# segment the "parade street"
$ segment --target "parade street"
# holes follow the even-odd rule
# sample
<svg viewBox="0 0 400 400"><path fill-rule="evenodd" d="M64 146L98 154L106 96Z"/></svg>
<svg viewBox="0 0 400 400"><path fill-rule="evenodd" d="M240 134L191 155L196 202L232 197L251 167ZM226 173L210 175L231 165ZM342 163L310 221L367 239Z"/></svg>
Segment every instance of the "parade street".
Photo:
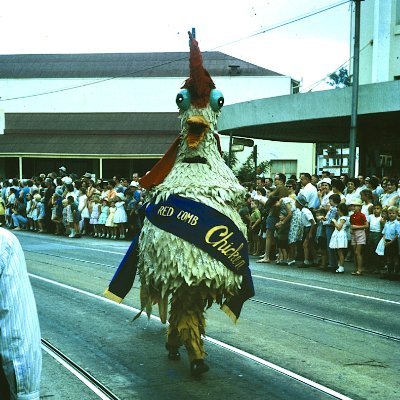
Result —
<svg viewBox="0 0 400 400"><path fill-rule="evenodd" d="M40 235L18 231L18 237L24 249L31 281L36 298L44 343L48 342L107 387L117 397L100 397L126 399L216 399L327 399L331 398L374 399L394 399L400 396L398 387L400 327L399 318L400 295L398 282L383 281L372 275L357 277L351 276L349 267L346 274L323 273L315 269L301 269L268 264L257 264L251 259L256 296L245 304L241 317L235 326L215 305L207 312L207 336L205 343L210 370L199 382L190 377L188 361L184 350L180 361L168 361L165 349L165 328L155 316L149 320L145 315L132 322L138 311L139 301L138 280L122 305L111 302L102 296L128 246L128 241L102 241L91 238L71 239L44 234ZM43 345L42 397L56 399L99 399L93 388L81 381Z"/></svg>

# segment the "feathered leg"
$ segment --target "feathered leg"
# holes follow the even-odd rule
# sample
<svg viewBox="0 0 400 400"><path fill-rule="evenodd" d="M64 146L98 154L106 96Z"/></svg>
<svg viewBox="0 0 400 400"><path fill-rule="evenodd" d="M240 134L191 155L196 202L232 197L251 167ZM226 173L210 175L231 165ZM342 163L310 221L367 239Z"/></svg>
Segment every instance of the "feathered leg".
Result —
<svg viewBox="0 0 400 400"><path fill-rule="evenodd" d="M205 302L197 288L190 288L185 285L179 288L172 296L169 322L170 324L168 331L167 345L171 347L179 348L180 344L184 344L187 350L190 362L197 360L201 360L205 358L204 344L201 335L205 333L205 319L204 314Z"/></svg>

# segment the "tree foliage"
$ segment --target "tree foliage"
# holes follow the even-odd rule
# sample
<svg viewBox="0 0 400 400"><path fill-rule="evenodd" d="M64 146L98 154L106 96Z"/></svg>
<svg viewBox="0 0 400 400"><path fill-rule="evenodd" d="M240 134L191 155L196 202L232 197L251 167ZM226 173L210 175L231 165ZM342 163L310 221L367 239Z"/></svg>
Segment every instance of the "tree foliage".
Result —
<svg viewBox="0 0 400 400"><path fill-rule="evenodd" d="M231 155L231 163L230 167L233 171L236 168L239 162L235 152L232 152ZM230 152L222 151L222 157L227 165L228 165L229 153Z"/></svg>
<svg viewBox="0 0 400 400"><path fill-rule="evenodd" d="M327 83L332 86L336 88L342 88L346 87L351 86L351 81L349 76L348 75L348 71L346 68L342 67L337 71L329 75Z"/></svg>
<svg viewBox="0 0 400 400"><path fill-rule="evenodd" d="M255 177L255 166L254 161L253 154L250 154L246 161L242 164L238 170L237 176L240 182L253 182ZM269 173L270 165L269 161L261 161L257 166L257 175L262 175L265 173Z"/></svg>

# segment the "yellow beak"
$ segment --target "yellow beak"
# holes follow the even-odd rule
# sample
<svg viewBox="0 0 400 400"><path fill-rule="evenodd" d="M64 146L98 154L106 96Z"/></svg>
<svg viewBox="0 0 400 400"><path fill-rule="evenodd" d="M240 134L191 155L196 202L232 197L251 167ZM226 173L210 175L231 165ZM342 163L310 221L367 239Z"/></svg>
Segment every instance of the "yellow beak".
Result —
<svg viewBox="0 0 400 400"><path fill-rule="evenodd" d="M187 141L188 147L192 149L197 147L203 139L205 134L210 127L209 123L204 117L200 116L192 116L187 119L188 132L187 137Z"/></svg>

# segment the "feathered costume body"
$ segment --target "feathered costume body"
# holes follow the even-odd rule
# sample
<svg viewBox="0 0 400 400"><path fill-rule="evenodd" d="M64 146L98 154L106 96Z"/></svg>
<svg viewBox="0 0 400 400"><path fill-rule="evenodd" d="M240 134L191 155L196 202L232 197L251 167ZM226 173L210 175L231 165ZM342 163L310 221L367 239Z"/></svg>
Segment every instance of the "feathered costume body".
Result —
<svg viewBox="0 0 400 400"><path fill-rule="evenodd" d="M180 359L179 348L183 343L187 350L193 375L198 376L209 369L203 362L205 354L201 335L205 334L205 309L215 302L236 322L244 301L254 294L248 263L246 229L236 208L243 200L245 191L221 157L217 129L217 119L223 104L222 94L215 89L214 83L202 64L202 57L196 41L189 32L190 44L190 74L176 100L180 109L181 133L162 159L140 181L142 187L148 189L146 215L140 237L134 239L104 295L120 303L132 286L137 267L141 283L141 308L150 315L153 305L158 304L162 322L166 322L170 304L167 346L170 359ZM183 223L173 222L162 214L161 221L156 217L165 203L192 210L199 223L196 227ZM210 242L211 232L222 227L230 233L216 235L219 239ZM170 229L176 223L180 228ZM225 240L224 246L218 243ZM241 265L236 264L239 258Z"/></svg>
<svg viewBox="0 0 400 400"><path fill-rule="evenodd" d="M191 361L204 358L203 342L201 338L205 325L204 312L206 305L210 306L214 301L221 305L225 299L237 293L241 286L242 276L233 272L222 263L203 250L190 243L190 229L187 241L152 224L149 220L145 219L139 242L139 272L141 283L141 297L142 307L149 315L153 304L158 303L162 321L166 320L169 296L171 297L170 324L167 342L167 348L178 348L181 344L185 344ZM178 195L212 207L229 218L246 237L246 229L237 210L237 206L244 198L244 189L221 157L217 134L217 120L221 107L210 106L210 93L215 86L207 71L203 68L201 55L196 41L190 34L190 77L183 86L189 92L190 102L186 107L180 107L181 133L175 145L177 149L175 162L167 175L154 186L151 180L152 171L141 180L141 185L150 187L148 195L156 203L166 200L171 195Z"/></svg>

